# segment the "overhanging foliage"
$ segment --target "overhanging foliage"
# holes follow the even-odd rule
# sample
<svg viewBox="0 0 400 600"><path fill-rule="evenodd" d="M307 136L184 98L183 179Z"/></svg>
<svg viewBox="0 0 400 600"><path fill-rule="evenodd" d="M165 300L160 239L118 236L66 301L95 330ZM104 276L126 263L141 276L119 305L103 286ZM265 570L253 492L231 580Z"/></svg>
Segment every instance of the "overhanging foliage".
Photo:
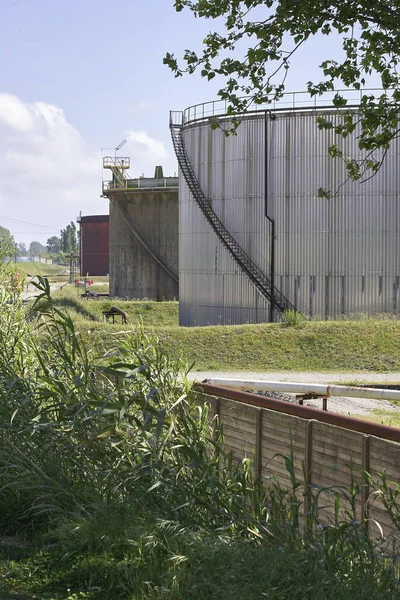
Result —
<svg viewBox="0 0 400 600"><path fill-rule="evenodd" d="M400 87L398 69L400 58L400 31L398 26L399 0L350 0L346 2L337 2L310 0L175 0L175 9L179 12L186 8L199 18L224 20L224 32L212 31L205 37L201 53L187 49L184 54L182 67L172 53L167 53L164 60L177 77L199 71L204 78L211 80L217 75L225 78L225 85L219 90L219 96L228 103L227 114L232 116L234 127L239 123L234 117L247 110L251 106L279 100L285 91L285 84L292 58L301 46L317 34L327 35L340 34L342 41L343 57L340 61L329 57L329 50L320 65L322 76L320 81L304 81L311 98L344 86L361 90L371 74L379 75L382 92L361 94L361 101L357 111L347 107L347 99L338 92L332 102L341 112L343 118L336 122L320 117L318 123L319 128L332 129L343 138L355 132L362 158L347 156L337 144L330 146L330 154L345 161L349 179L364 181L379 170L391 143L400 134ZM329 196L329 191L320 189L320 196Z"/></svg>

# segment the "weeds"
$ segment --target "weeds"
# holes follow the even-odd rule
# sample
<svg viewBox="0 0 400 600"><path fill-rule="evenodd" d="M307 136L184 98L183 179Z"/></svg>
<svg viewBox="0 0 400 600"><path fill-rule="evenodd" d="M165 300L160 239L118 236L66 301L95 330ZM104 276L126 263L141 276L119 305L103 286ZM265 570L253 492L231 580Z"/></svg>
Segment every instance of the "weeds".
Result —
<svg viewBox="0 0 400 600"><path fill-rule="evenodd" d="M26 321L18 303L12 303L0 313L1 342L0 371L2 426L0 430L0 522L3 533L23 535L33 542L25 549L18 549L18 561L2 560L0 590L5 598L11 587L27 597L54 598L152 598L190 599L195 598L262 598L280 599L395 598L399 588L393 561L379 557L371 539L366 536L349 511L347 519L339 519L339 491L334 495L336 510L334 522L322 526L319 521L319 491L314 491L310 527L304 534L300 517L302 482L296 481L292 456L284 457L291 481L291 489L285 491L274 478L266 489L255 480L248 459L237 464L223 450L223 434L217 435L208 417L208 406L199 405L186 380L188 366L182 357L172 360L155 336L147 334L140 325L105 353L95 351L75 328L74 322L51 297L48 282L39 279L34 322ZM398 501L382 483L382 495L391 506ZM353 509L357 487L353 484L346 500Z"/></svg>
<svg viewBox="0 0 400 600"><path fill-rule="evenodd" d="M307 323L306 317L301 313L293 309L285 310L282 317L282 325L285 327L293 327L299 329L301 329L305 327Z"/></svg>

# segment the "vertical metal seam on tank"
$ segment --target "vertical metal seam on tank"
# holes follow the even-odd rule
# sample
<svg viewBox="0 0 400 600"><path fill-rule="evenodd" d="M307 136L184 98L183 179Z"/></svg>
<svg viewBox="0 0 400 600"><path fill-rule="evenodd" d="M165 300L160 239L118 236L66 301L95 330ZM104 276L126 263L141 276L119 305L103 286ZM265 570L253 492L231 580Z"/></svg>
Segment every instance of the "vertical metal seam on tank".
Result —
<svg viewBox="0 0 400 600"><path fill-rule="evenodd" d="M265 146L264 153L265 166L264 173L264 179L265 211L265 216L270 224L270 270L271 292L271 297L269 313L269 322L273 322L274 312L274 288L275 266L275 221L269 216L268 205L268 170L269 166L268 161L269 161L268 144L268 114L272 120L276 120L276 116L272 114L271 110L265 111L265 118L264 123L265 123L264 146Z"/></svg>

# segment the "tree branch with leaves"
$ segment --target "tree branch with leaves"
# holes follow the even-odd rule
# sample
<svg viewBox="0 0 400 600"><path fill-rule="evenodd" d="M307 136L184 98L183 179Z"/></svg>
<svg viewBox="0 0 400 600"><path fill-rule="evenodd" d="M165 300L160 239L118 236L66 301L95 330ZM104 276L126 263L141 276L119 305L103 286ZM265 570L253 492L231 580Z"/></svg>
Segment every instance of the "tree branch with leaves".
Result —
<svg viewBox="0 0 400 600"><path fill-rule="evenodd" d="M318 33L328 37L336 33L341 37L343 56L340 61L326 56L320 65L321 77L320 81L307 81L304 85L312 98L344 86L360 90L360 103L357 108L349 106L343 94L335 93L333 104L340 112L340 119L320 116L317 121L319 129L330 129L343 138L352 134L357 136L358 146L363 155L361 159L345 156L337 145L330 147L330 154L345 161L348 177L353 180L366 180L379 170L392 141L398 137L400 126L400 82L398 73L400 58L400 0L349 0L345 2L332 2L325 0L175 0L175 11L189 10L198 18L224 21L224 33L212 31L204 38L201 53L186 49L182 65L173 53L167 53L163 60L177 77L199 71L208 81L217 76L225 78L225 83L217 95L227 103L227 115L232 117L234 128L239 122L237 117L251 106L274 102L282 98L285 91L286 76L291 66L291 60L300 47ZM367 79L374 74L378 76L382 90L376 93L361 93ZM329 196L329 191L320 190L320 195Z"/></svg>

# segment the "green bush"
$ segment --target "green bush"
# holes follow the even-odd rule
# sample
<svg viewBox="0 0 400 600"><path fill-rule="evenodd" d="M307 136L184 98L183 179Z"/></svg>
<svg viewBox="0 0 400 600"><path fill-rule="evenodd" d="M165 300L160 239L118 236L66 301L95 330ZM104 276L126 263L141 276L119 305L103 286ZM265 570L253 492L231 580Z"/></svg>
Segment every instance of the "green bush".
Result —
<svg viewBox="0 0 400 600"><path fill-rule="evenodd" d="M282 317L282 325L285 327L292 327L300 329L305 327L307 323L306 317L301 313L293 309L285 310Z"/></svg>

